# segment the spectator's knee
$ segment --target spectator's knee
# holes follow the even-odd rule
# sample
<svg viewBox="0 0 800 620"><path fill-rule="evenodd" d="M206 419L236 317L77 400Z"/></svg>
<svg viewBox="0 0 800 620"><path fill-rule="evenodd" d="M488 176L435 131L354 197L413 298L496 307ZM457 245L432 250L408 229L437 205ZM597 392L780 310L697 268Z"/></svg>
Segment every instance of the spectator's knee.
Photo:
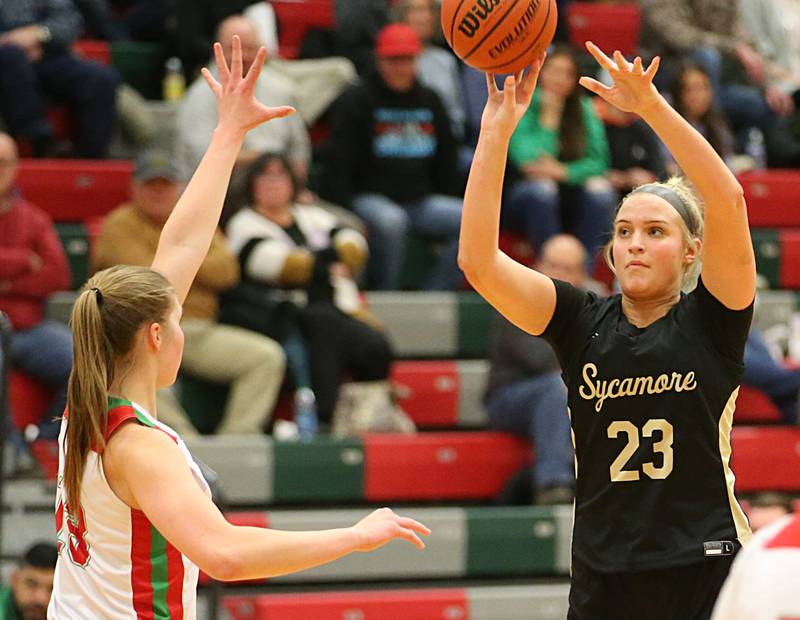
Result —
<svg viewBox="0 0 800 620"><path fill-rule="evenodd" d="M30 61L24 49L14 44L0 44L0 66L5 68L29 64Z"/></svg>
<svg viewBox="0 0 800 620"><path fill-rule="evenodd" d="M267 337L255 335L251 344L254 348L254 358L258 360L256 365L268 368L271 373L278 373L283 376L286 364L286 357L283 349L279 343Z"/></svg>

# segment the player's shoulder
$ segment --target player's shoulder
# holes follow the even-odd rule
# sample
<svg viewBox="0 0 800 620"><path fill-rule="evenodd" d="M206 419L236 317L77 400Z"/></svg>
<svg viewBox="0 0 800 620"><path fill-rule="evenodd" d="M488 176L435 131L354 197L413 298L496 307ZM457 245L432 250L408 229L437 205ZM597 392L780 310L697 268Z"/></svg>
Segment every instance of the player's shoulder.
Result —
<svg viewBox="0 0 800 620"><path fill-rule="evenodd" d="M752 542L758 544L763 550L793 549L800 553L800 514L785 516L763 530L757 533Z"/></svg>

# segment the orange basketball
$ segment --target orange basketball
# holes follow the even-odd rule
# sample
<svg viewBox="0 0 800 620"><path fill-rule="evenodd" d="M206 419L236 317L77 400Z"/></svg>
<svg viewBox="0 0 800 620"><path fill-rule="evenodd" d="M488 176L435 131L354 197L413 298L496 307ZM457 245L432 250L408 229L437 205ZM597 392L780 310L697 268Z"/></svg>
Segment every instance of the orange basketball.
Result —
<svg viewBox="0 0 800 620"><path fill-rule="evenodd" d="M460 58L469 65L481 71L497 73L516 73L531 63L539 53L548 47L555 33L557 18L556 0L442 0L441 23L446 40Z"/></svg>

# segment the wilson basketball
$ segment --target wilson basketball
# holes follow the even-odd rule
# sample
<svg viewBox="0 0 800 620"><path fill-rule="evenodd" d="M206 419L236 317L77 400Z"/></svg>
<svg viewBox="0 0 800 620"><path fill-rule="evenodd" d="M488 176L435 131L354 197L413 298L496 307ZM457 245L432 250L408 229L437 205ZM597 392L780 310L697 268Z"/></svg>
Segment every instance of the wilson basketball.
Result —
<svg viewBox="0 0 800 620"><path fill-rule="evenodd" d="M442 0L441 23L446 40L458 56L469 65L480 71L498 73L516 73L531 63L539 53L548 47L554 35L557 22L557 11L556 0Z"/></svg>

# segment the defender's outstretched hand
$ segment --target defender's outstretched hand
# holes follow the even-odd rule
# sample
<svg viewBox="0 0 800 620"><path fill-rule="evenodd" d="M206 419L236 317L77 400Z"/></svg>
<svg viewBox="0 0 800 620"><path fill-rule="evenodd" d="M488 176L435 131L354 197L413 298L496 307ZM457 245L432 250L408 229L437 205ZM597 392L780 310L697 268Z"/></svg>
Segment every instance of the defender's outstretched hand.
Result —
<svg viewBox="0 0 800 620"><path fill-rule="evenodd" d="M497 131L505 138L510 138L520 120L529 107L536 85L540 71L546 56L546 52L542 52L526 71L521 71L515 76L507 76L502 91L497 88L494 74L490 73L486 74L488 92L488 99L482 116L481 125L481 130Z"/></svg>
<svg viewBox="0 0 800 620"><path fill-rule="evenodd" d="M269 107L259 102L254 95L255 86L264 64L267 49L261 47L246 75L243 75L243 67L241 41L238 36L234 36L231 63L229 67L220 42L214 43L214 52L219 74L219 82L215 79L207 68L202 68L202 74L216 96L219 116L218 126L244 133L264 122L292 114L296 111L291 106Z"/></svg>
<svg viewBox="0 0 800 620"><path fill-rule="evenodd" d="M427 527L413 519L399 516L388 508L379 508L352 527L357 533L360 540L357 551L366 552L374 550L396 538L407 540L422 550L425 546L419 535L427 535L431 533Z"/></svg>
<svg viewBox="0 0 800 620"><path fill-rule="evenodd" d="M614 51L613 60L592 43L587 41L586 48L602 67L608 71L614 82L613 86L609 87L590 77L581 77L579 81L581 85L621 110L639 114L658 101L661 97L652 82L660 64L660 58L656 56L645 71L641 58L637 56L633 63L627 61L619 51Z"/></svg>

